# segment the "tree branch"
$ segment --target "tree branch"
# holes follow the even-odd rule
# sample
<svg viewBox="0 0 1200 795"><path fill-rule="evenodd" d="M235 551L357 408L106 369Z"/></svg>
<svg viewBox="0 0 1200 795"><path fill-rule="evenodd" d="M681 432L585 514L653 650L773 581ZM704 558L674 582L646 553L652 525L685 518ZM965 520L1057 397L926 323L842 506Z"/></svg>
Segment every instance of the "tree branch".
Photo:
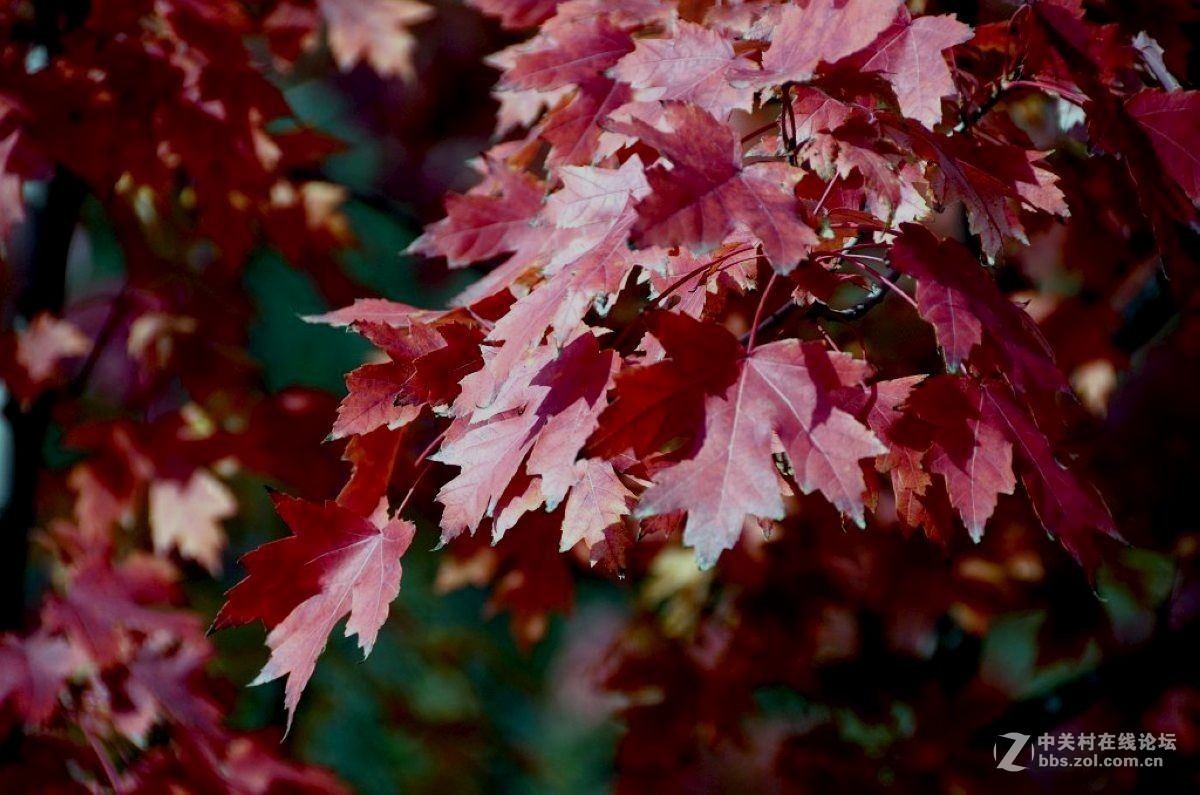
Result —
<svg viewBox="0 0 1200 795"><path fill-rule="evenodd" d="M821 302L817 302L804 307L790 300L766 318L753 329L743 334L739 341L745 346L752 336L757 337L776 328L798 310L803 310L803 317L814 320L823 319L844 322L852 322L860 319L886 298L887 292L884 282L876 281L871 289L859 302L844 308L837 308ZM886 279L893 280L898 276L894 270L890 268Z"/></svg>

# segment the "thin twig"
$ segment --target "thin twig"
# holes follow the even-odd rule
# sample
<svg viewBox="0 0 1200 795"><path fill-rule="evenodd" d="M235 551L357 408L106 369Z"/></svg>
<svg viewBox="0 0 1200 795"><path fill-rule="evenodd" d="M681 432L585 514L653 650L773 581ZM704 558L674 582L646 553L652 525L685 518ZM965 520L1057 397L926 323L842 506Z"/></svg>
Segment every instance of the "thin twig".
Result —
<svg viewBox="0 0 1200 795"><path fill-rule="evenodd" d="M409 489L392 515L398 517L403 513L417 486L428 471L432 468L432 464L426 464L419 473L415 476Z"/></svg>
<svg viewBox="0 0 1200 795"><path fill-rule="evenodd" d="M848 307L836 308L819 301L803 307L794 301L789 301L741 337L742 343L748 346L752 339L777 327L798 310L803 309L802 316L808 319L822 319L843 322L851 322L859 320L886 298L888 291L885 286L890 287L912 301L893 281L899 275L891 269L886 279L878 274L872 274L880 278L862 300Z"/></svg>
<svg viewBox="0 0 1200 795"><path fill-rule="evenodd" d="M93 734L86 728L82 728L82 733L95 754L114 792L119 794L125 791L118 774L109 757Z"/></svg>
<svg viewBox="0 0 1200 795"><path fill-rule="evenodd" d="M744 144L760 136L766 132L777 126L777 121L772 121L744 135L739 141Z"/></svg>
<svg viewBox="0 0 1200 795"><path fill-rule="evenodd" d="M692 270L674 282L647 304L633 321L626 326L617 336L612 345L613 348L619 349L630 333L643 324L653 309L690 280L703 273L710 272L710 275L722 272L736 265L756 260L760 255L756 253L752 258L730 261L734 257L754 251L754 246L735 250ZM713 267L719 263L719 267Z"/></svg>
<svg viewBox="0 0 1200 795"><path fill-rule="evenodd" d="M66 393L74 397L81 395L86 389L95 368L108 344L128 312L127 295L130 283L126 282L111 303L109 311L81 368L66 388Z"/></svg>
<svg viewBox="0 0 1200 795"><path fill-rule="evenodd" d="M878 272L873 268L862 263L859 263L871 276L884 284L915 310L920 311L916 301L894 281L899 275L895 269L889 267L886 274ZM847 259L857 262L861 259L868 259L859 255L848 254ZM871 259L886 263L886 258L870 258Z"/></svg>
<svg viewBox="0 0 1200 795"><path fill-rule="evenodd" d="M427 463L413 479L411 486L392 515L398 518L403 512L414 493L417 486L432 467L432 463ZM449 428L436 435L415 459L413 465L416 466L422 463L444 439Z"/></svg>
<svg viewBox="0 0 1200 795"><path fill-rule="evenodd" d="M771 275L760 297L751 326L746 344L747 353L753 350L756 336L765 306L770 292L777 280L778 276L778 272L773 269Z"/></svg>
<svg viewBox="0 0 1200 795"><path fill-rule="evenodd" d="M778 271L772 269L771 275L758 303L750 330L741 339L748 352L753 349L760 327L762 313L765 307L768 295L778 276ZM839 177L835 174L827 184L813 211L814 219L819 216L833 188ZM789 299L782 309L795 306L794 302ZM774 318L779 314L779 310L770 317ZM785 99L790 96L790 91L785 93ZM780 322L786 314L778 318Z"/></svg>

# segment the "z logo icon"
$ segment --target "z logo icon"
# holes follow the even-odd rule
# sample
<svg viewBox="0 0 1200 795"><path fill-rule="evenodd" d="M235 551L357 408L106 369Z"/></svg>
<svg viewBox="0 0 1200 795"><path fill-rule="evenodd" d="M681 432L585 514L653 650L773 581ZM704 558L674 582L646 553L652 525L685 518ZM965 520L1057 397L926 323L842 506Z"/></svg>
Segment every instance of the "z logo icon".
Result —
<svg viewBox="0 0 1200 795"><path fill-rule="evenodd" d="M1027 769L1022 765L1015 764L1015 760L1030 738L1029 735L1017 733L1007 733L999 736L1004 739L1010 739L1012 743L1005 755L998 762L996 766L1000 769L1013 772L1017 772ZM994 760L998 755L998 743L993 746L993 754Z"/></svg>

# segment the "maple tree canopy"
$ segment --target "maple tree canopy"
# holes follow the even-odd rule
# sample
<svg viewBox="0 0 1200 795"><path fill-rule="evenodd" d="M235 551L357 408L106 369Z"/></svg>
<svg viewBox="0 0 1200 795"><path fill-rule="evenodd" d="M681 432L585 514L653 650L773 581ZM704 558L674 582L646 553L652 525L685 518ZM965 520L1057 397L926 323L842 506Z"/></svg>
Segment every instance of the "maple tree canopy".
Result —
<svg viewBox="0 0 1200 795"><path fill-rule="evenodd" d="M1067 47L1089 31L1080 15L1048 2L1024 9L1007 31L992 25L983 38L952 16L913 17L897 0L814 0L804 5L749 4L709 8L686 20L669 4L579 2L540 10L536 35L495 55L502 109L532 108L501 127L520 131L482 154L478 185L446 200L446 218L429 226L409 250L460 267L485 263L491 270L444 312L365 300L317 320L351 327L380 347L390 360L351 372L334 434L365 441L373 434L412 435L439 466L393 475L393 460L360 459L353 478L436 480L442 543L482 532L496 545L534 521L557 527L562 550L580 546L591 561L619 568L640 535L679 530L702 568L712 566L744 536L789 515L788 499L815 492L860 528L880 496L870 470L886 471L901 522L941 540L956 534L955 517L978 542L1001 496L1022 490L1044 527L1088 570L1097 564L1103 539L1121 538L1101 495L1056 449L1070 388L1035 320L997 285L991 270L999 257L1030 240L1028 229L1072 212L1048 158L1023 129L993 122L985 109L999 92L1037 90L1111 107L1125 136L1144 136L1157 160L1135 182L1171 175L1173 203L1148 210L1185 223L1197 198L1194 162L1180 156L1198 141L1180 120L1197 112L1200 94L1147 88L1121 99L1135 58ZM840 350L818 321L848 295L866 303L902 290L901 275L915 284L915 298L903 296L935 333L944 372L885 366L892 379L879 379L870 338ZM261 607L253 569L226 609L268 623L274 654L264 676L290 675L289 706L312 670L312 650L291 634L313 628ZM950 65L969 57L981 63L968 90L956 85ZM330 568L317 593L342 586L338 568ZM764 311L791 317L763 332ZM266 547L251 559L290 565Z"/></svg>
<svg viewBox="0 0 1200 795"><path fill-rule="evenodd" d="M955 15L946 3L834 0L673 3L654 0L467 0L520 39L487 59L498 72L494 144L471 162L474 180L407 249L423 262L479 276L445 306L424 308L371 296L339 273L333 254L352 243L341 190L320 172L337 143L300 123L256 59L286 68L324 40L335 65L418 82L415 33L436 11L412 0L292 0L264 3L101 2L48 38L21 2L0 13L0 236L24 225L30 184L70 185L98 199L119 235L129 280L98 323L43 302L0 341L0 372L13 405L48 427L51 404L74 406L98 366L144 418L65 423L70 447L88 453L65 473L47 539L58 573L33 626L0 644L0 700L32 738L58 724L83 727L70 744L88 781L147 791L199 768L218 791L257 771L252 791L336 790L326 772L276 758L272 742L227 728L204 684L212 649L196 616L179 608L177 560L221 571L225 522L239 511L229 472L254 471L283 487L272 502L291 534L246 554L212 629L262 622L270 655L254 684L282 678L289 729L330 635L342 629L368 655L398 596L410 548L443 547L439 585L485 585L524 646L546 634L549 613L569 610L578 575L647 580L654 586L607 659L605 686L625 695L621 775L678 785L701 735L737 736L765 686L818 689L822 661L869 653L861 612L882 614L875 642L929 661L942 617L981 638L1000 609L961 584L972 576L1005 595L1054 570L1089 596L1100 571L1142 533L1087 444L1132 353L1121 322L1157 299L1195 308L1200 167L1200 96L1175 74L1185 62L1103 3L1041 0ZM238 280L249 255L265 242L314 279L337 308L305 320L362 336L377 354L348 375L340 406L307 389L267 396L242 356L249 316ZM114 767L103 747L143 746L164 726L176 748ZM949 736L960 733L949 707L932 698L921 724ZM773 758L809 772L804 751L783 744ZM913 751L903 764L941 771L946 759ZM145 518L147 549L130 551L125 533ZM814 783L859 782L853 761ZM996 689L986 682L969 693L983 705ZM311 466L305 454L348 461ZM945 789L970 791L968 772ZM1031 553L1039 533L1057 546Z"/></svg>

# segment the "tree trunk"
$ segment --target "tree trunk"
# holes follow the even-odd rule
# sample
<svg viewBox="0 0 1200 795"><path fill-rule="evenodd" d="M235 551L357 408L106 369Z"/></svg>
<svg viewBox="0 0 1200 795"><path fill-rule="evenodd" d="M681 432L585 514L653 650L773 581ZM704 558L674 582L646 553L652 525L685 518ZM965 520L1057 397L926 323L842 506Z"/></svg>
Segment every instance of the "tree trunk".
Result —
<svg viewBox="0 0 1200 795"><path fill-rule="evenodd" d="M21 628L24 619L29 533L35 521L35 495L55 394L47 392L25 411L11 396L3 410L11 435L10 484L9 497L0 514L0 632ZM28 321L43 312L61 315L65 297L67 259L72 238L86 190L83 182L73 174L60 168L49 184L44 206L34 217L34 240L27 277L20 286L16 304L18 315Z"/></svg>

